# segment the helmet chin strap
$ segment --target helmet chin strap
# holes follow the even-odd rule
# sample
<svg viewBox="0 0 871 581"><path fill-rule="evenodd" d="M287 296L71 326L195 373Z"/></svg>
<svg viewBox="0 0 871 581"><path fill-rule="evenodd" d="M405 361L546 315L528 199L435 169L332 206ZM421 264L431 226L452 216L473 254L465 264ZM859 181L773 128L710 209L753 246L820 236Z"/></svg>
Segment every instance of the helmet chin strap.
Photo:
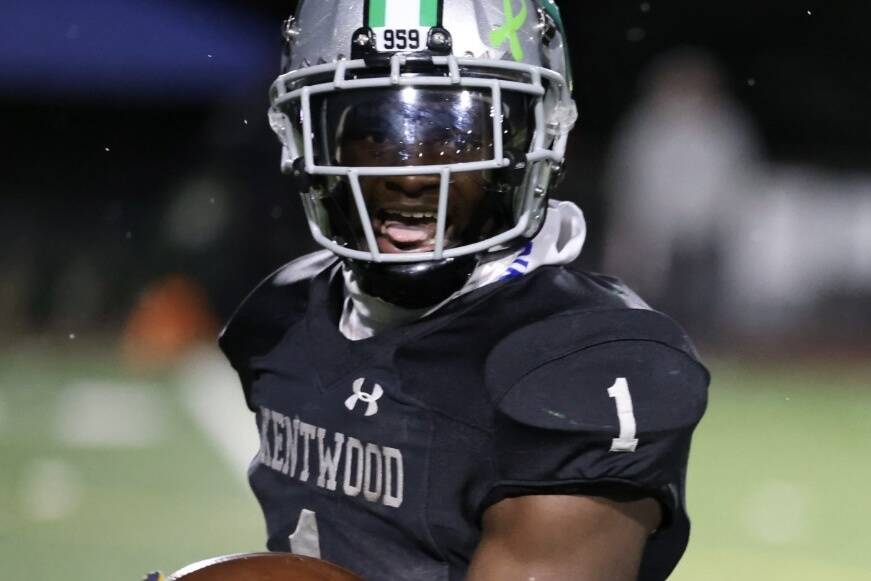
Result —
<svg viewBox="0 0 871 581"><path fill-rule="evenodd" d="M447 299L467 283L479 262L479 256L470 255L438 261L415 263L376 263L349 259L345 259L345 264L354 274L363 292L392 304L409 309L419 309L435 305Z"/></svg>

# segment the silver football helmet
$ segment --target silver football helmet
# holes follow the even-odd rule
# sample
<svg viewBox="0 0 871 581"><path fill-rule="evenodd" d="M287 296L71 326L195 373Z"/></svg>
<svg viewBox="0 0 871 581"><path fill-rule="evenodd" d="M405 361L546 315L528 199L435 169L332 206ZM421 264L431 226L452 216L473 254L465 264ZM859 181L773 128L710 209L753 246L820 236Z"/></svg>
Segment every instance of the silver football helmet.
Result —
<svg viewBox="0 0 871 581"><path fill-rule="evenodd" d="M563 163L568 135L578 116L572 96L567 47L560 14L554 0L301 0L295 15L285 23L286 52L281 74L271 87L269 121L283 144L282 169L297 177L314 240L346 260L380 264L435 263L507 250L536 234L545 217L547 192Z"/></svg>

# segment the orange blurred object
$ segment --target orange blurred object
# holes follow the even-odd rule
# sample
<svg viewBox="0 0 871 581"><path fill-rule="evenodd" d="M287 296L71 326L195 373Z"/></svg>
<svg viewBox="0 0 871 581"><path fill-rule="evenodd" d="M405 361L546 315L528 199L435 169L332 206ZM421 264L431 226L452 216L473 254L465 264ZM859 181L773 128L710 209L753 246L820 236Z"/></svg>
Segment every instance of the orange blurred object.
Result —
<svg viewBox="0 0 871 581"><path fill-rule="evenodd" d="M205 291L196 283L183 275L171 275L145 289L133 309L125 326L122 345L124 361L129 365L139 368L165 367L174 364L194 347L206 342L214 343L219 327L219 322L209 306Z"/></svg>

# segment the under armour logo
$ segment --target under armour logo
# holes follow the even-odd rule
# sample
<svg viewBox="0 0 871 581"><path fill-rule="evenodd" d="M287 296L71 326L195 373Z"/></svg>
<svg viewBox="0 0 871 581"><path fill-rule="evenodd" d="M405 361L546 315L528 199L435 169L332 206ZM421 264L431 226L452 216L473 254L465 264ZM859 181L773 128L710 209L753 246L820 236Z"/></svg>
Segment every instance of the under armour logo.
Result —
<svg viewBox="0 0 871 581"><path fill-rule="evenodd" d="M365 382L365 378L359 378L353 384L353 388L354 394L346 400L345 405L349 411L353 411L356 407L357 403L361 401L367 404L367 408L365 414L366 418L372 416L378 413L379 409L377 401L384 395L384 389L376 383L371 393L364 392L363 387Z"/></svg>

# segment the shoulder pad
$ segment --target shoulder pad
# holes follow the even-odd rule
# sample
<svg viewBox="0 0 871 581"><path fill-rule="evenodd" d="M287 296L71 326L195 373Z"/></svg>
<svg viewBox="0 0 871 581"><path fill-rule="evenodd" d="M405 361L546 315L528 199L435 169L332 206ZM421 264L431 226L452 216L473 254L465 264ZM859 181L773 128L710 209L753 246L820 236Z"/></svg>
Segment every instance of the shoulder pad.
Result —
<svg viewBox="0 0 871 581"><path fill-rule="evenodd" d="M231 317L219 336L219 345L242 379L243 385L247 384L251 358L265 353L275 345L292 325L301 318L308 304L309 283L319 273L336 263L335 255L325 250L304 256L285 265L261 282L244 300Z"/></svg>
<svg viewBox="0 0 871 581"><path fill-rule="evenodd" d="M567 432L582 432L593 438L600 437L608 441L621 435L621 414L630 414L633 419L633 438L659 438L667 434L694 428L703 415L707 400L708 372L698 361L682 351L662 342L647 340L618 340L599 344L572 352L546 362L518 378L496 402L499 413L517 423L534 428Z"/></svg>
<svg viewBox="0 0 871 581"><path fill-rule="evenodd" d="M519 357L524 372L511 375L502 370L488 374L488 387L495 388L499 396L495 403L495 462L502 482L545 483L578 486L567 490L588 491L604 486L614 489L626 487L658 498L667 509L668 521L680 513L679 504L692 433L706 409L709 373L690 353L657 338L649 337L640 339L615 339L590 343L576 342L574 350L563 349L534 367ZM492 385L494 375L511 378L510 385ZM555 330L553 339L562 336ZM503 358L502 365L511 364Z"/></svg>
<svg viewBox="0 0 871 581"><path fill-rule="evenodd" d="M643 341L663 344L687 355L690 359L698 360L698 356L689 337L672 319L657 311L631 308L610 308L594 310L571 311L550 317L526 326L510 334L493 349L488 357L486 365L487 386L492 398L498 401L516 383L523 377L542 366L598 345L619 341Z"/></svg>

